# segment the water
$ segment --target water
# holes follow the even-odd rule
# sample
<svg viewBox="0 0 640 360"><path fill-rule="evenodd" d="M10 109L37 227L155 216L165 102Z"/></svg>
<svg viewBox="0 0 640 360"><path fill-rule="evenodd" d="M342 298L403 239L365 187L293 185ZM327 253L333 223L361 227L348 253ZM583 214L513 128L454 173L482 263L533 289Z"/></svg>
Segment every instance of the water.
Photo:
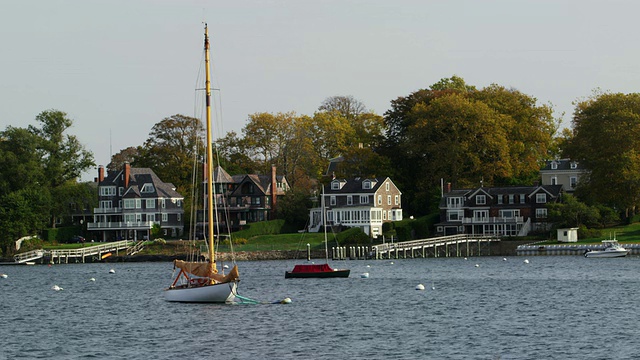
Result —
<svg viewBox="0 0 640 360"><path fill-rule="evenodd" d="M284 271L292 268L296 261L271 261L241 262L240 295L268 303L290 297L292 304L229 305L168 303L163 300L162 291L171 281L172 267L170 263L77 264L46 266L0 266L0 272L10 275L5 279L0 278L0 319L0 359L110 359L173 359L177 358L269 359L637 359L637 342L640 335L640 311L637 302L640 290L640 257L612 259L586 259L580 256L531 257L526 265L523 257L497 257L397 260L336 262L333 267L349 267L352 271L349 279L284 279ZM425 285L426 291L414 290L419 282ZM63 291L52 291L53 284L62 287ZM370 273L369 279L359 277L365 271Z"/></svg>

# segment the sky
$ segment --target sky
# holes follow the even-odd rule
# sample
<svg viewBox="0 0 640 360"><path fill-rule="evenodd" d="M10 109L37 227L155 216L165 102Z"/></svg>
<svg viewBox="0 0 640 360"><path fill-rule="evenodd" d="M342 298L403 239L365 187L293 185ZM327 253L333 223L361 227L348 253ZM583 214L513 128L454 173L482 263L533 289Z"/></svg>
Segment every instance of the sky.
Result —
<svg viewBox="0 0 640 360"><path fill-rule="evenodd" d="M94 156L96 165L107 165L112 155L129 146L141 146L156 123L175 114L193 116L200 85L196 83L201 66L204 22L208 22L219 125L216 134L241 131L251 113L293 112L311 116L328 96L352 96L380 116L390 108L390 102L456 74L478 89L494 84L516 89L537 99L539 105L552 105L563 127L570 127L574 102L588 98L597 90L626 93L638 92L640 85L640 47L637 42L640 0L437 0L227 0L14 0L0 3L0 129L36 125L35 116L46 109L65 111L74 124L67 132L76 136ZM97 176L97 167L84 174L81 180L90 181Z"/></svg>

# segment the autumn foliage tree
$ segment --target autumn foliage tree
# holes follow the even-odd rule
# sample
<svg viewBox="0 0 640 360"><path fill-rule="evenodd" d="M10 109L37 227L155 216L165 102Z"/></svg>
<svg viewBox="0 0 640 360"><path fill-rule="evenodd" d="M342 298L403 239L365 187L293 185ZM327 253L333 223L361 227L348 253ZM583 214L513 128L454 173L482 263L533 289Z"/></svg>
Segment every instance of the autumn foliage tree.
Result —
<svg viewBox="0 0 640 360"><path fill-rule="evenodd" d="M596 93L591 97L576 104L572 124L573 133L564 146L564 154L577 161L589 172L588 176L581 177L576 195L588 202L605 204L625 213L627 217L633 214L640 201L640 94L604 93Z"/></svg>

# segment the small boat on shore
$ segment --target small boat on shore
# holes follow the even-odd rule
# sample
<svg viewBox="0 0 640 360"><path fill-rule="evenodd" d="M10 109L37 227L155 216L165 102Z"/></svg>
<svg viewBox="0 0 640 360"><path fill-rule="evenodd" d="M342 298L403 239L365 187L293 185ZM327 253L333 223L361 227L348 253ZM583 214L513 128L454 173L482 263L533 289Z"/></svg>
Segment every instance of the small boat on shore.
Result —
<svg viewBox="0 0 640 360"><path fill-rule="evenodd" d="M585 257L590 258L603 258L624 257L630 252L620 245L617 240L613 239L614 240L604 240L602 241L604 248L601 250L587 250L584 254Z"/></svg>

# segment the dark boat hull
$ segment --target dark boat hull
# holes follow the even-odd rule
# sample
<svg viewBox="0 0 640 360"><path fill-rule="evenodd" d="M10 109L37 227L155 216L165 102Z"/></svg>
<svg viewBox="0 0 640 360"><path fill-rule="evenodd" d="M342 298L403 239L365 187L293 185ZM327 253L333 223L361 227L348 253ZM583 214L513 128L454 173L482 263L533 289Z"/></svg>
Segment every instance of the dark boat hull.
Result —
<svg viewBox="0 0 640 360"><path fill-rule="evenodd" d="M291 272L289 271L285 272L285 278L348 278L350 273L350 269L339 269L339 270L316 272Z"/></svg>

